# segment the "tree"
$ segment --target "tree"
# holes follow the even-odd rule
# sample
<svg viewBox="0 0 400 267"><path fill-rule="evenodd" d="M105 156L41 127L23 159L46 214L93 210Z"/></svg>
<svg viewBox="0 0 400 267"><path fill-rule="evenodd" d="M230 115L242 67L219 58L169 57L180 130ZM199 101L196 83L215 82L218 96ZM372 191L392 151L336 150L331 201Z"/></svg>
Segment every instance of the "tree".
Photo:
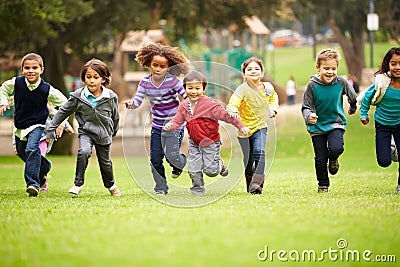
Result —
<svg viewBox="0 0 400 267"><path fill-rule="evenodd" d="M292 10L300 21L305 15L317 14L317 23L328 24L330 28L333 32L336 39L342 49L344 57L349 73L354 74L359 80L361 77L362 70L365 66L365 57L366 25L366 21L368 10L368 1L360 0L309 0L298 0L291 3Z"/></svg>
<svg viewBox="0 0 400 267"><path fill-rule="evenodd" d="M0 48L3 53L12 56L19 56L32 51L36 51L43 56L45 67L44 78L67 95L68 92L64 82L64 74L71 58L76 56L85 61L91 58L96 57L108 62L112 56L113 87L118 93L118 83L123 80L120 72L121 56L118 49L128 30L157 28L159 19L166 19L172 27L172 42L176 44L180 38L195 40L198 27L215 28L225 27L234 22L242 26L242 16L247 15L258 14L279 2L275 0L264 1L260 0L176 0L169 1L151 0L147 1L137 0L88 0L84 1L76 0L0 0L0 21L8 23L0 23L0 34L4 37L0 41ZM55 145L53 152L60 154L71 154L71 139L64 137Z"/></svg>
<svg viewBox="0 0 400 267"><path fill-rule="evenodd" d="M379 14L380 26L383 32L389 34L390 38L396 42L400 46L400 1L396 0L380 0L375 2L375 11Z"/></svg>

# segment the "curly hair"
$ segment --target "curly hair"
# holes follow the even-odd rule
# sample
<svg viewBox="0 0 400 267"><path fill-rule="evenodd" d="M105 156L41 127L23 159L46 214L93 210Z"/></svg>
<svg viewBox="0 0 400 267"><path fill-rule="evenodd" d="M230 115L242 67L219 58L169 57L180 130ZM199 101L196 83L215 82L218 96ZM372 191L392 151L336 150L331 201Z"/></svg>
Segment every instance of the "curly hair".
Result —
<svg viewBox="0 0 400 267"><path fill-rule="evenodd" d="M106 64L100 60L95 58L92 59L85 63L81 70L81 79L84 83L87 70L90 68L97 72L100 76L100 77L104 78L104 82L101 84L104 86L108 86L111 82L111 74Z"/></svg>
<svg viewBox="0 0 400 267"><path fill-rule="evenodd" d="M162 45L158 43L151 43L141 48L138 52L135 59L141 66L146 67L150 67L151 61L154 56L163 56L168 60L169 72L174 75L177 76L188 73L190 71L189 62L187 58L175 47L168 46ZM174 69L170 67L175 66Z"/></svg>
<svg viewBox="0 0 400 267"><path fill-rule="evenodd" d="M400 55L400 47L393 47L388 51L382 60L381 66L380 67L375 73L375 75L380 74L385 74L389 72L389 63L393 55Z"/></svg>

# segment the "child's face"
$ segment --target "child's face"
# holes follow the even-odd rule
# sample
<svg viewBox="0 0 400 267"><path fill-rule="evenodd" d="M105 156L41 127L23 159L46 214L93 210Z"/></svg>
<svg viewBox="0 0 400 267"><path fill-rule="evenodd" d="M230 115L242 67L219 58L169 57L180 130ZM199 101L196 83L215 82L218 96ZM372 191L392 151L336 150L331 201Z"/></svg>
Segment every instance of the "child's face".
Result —
<svg viewBox="0 0 400 267"><path fill-rule="evenodd" d="M33 84L37 82L39 79L44 70L45 69L41 66L40 65L38 61L32 60L27 60L23 62L22 73L29 82L29 83Z"/></svg>
<svg viewBox="0 0 400 267"><path fill-rule="evenodd" d="M105 83L105 79L99 75L99 73L94 70L90 68L88 68L85 75L85 81L84 81L88 88L90 92L94 95L101 93L101 86L104 81Z"/></svg>
<svg viewBox="0 0 400 267"><path fill-rule="evenodd" d="M338 62L334 59L326 59L328 60L323 60L321 61L319 67L317 64L316 68L320 75L320 80L327 84L329 84L337 75Z"/></svg>
<svg viewBox="0 0 400 267"><path fill-rule="evenodd" d="M205 88L203 88L203 83L200 81L190 81L192 82L187 82L185 88L186 93L189 99L194 102L199 100L204 94L205 90Z"/></svg>
<svg viewBox="0 0 400 267"><path fill-rule="evenodd" d="M399 79L400 77L400 55L394 54L390 60L389 63L389 68L391 75L395 78Z"/></svg>
<svg viewBox="0 0 400 267"><path fill-rule="evenodd" d="M244 70L244 74L245 78L247 81L251 81L255 83L258 83L261 79L263 75L263 72L261 66L257 63L253 61L254 62L250 62Z"/></svg>
<svg viewBox="0 0 400 267"><path fill-rule="evenodd" d="M157 81L164 79L164 78L169 66L167 57L156 55L154 55L150 63L150 68L151 74L153 79Z"/></svg>

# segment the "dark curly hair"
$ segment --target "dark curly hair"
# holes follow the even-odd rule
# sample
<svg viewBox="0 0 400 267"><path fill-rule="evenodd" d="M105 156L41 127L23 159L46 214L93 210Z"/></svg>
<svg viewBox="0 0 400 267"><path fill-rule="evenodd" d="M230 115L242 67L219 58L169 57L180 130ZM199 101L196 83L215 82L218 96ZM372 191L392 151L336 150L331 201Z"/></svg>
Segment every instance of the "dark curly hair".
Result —
<svg viewBox="0 0 400 267"><path fill-rule="evenodd" d="M146 67L150 67L151 61L154 56L163 56L168 60L169 72L174 75L177 76L188 73L190 71L189 62L187 58L177 49L179 48L159 44L157 43L151 43L141 48L138 52L135 59L141 66ZM175 66L174 69L170 67Z"/></svg>
<svg viewBox="0 0 400 267"><path fill-rule="evenodd" d="M390 60L393 56L394 55L399 55L400 57L400 47L393 47L388 51L382 60L382 62L380 68L375 73L375 75L380 74L385 74L389 72L389 64Z"/></svg>
<svg viewBox="0 0 400 267"><path fill-rule="evenodd" d="M111 82L111 74L106 64L100 60L95 58L92 59L85 63L81 70L81 79L84 83L87 70L90 68L97 72L100 76L100 77L104 78L104 82L101 84L104 86L108 86Z"/></svg>

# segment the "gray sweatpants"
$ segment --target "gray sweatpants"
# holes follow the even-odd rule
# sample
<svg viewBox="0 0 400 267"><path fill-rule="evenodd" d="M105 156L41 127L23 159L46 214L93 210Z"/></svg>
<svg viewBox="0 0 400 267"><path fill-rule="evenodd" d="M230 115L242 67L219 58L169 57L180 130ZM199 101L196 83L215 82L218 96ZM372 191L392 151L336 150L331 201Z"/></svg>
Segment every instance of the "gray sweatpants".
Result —
<svg viewBox="0 0 400 267"><path fill-rule="evenodd" d="M220 172L222 168L220 153L221 141L219 140L207 146L203 147L196 144L193 140L189 138L188 163L188 171L190 176L192 180L192 185L190 188L192 194L197 195L205 193L204 181L203 176L203 172L208 176L213 177L217 176Z"/></svg>

